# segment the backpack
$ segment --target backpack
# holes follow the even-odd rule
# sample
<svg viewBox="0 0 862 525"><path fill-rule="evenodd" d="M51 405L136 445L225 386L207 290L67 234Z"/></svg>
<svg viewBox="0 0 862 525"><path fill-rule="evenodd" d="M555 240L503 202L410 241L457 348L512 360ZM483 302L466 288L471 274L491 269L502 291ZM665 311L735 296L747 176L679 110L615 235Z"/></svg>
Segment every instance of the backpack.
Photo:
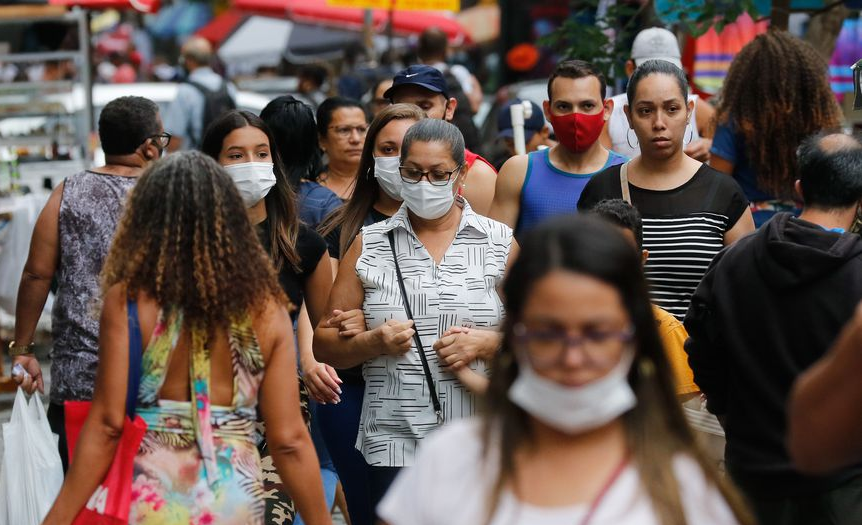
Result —
<svg viewBox="0 0 862 525"><path fill-rule="evenodd" d="M236 103L230 95L227 88L227 82L223 80L218 90L210 90L198 82L187 81L187 83L197 89L204 96L203 118L201 128L201 137L196 138L199 144L211 123L226 112L231 110L236 109Z"/></svg>

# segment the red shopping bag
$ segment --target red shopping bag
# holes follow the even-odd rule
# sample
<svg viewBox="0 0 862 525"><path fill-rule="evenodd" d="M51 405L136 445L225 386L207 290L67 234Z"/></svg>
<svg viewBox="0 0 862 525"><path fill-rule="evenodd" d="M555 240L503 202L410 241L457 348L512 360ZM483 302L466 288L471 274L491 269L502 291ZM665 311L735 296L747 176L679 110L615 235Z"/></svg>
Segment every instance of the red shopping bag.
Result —
<svg viewBox="0 0 862 525"><path fill-rule="evenodd" d="M123 432L111 465L110 469L85 506L73 521L73 525L123 525L128 523L131 501L131 492L134 460L148 426L140 416L135 416L134 421L127 417L124 423ZM65 421L70 458L73 457L74 449L81 429L89 411L91 402L87 401L66 401L65 406Z"/></svg>
<svg viewBox="0 0 862 525"><path fill-rule="evenodd" d="M136 301L128 301L127 305L129 330L129 377L127 389L126 416L121 437L109 470L82 510L78 514L72 525L123 525L128 523L131 503L131 495L134 461L147 428L146 422L135 413L141 372L142 348L140 328L138 321ZM88 401L65 401L65 425L70 459L74 457L74 451L81 431L92 403Z"/></svg>

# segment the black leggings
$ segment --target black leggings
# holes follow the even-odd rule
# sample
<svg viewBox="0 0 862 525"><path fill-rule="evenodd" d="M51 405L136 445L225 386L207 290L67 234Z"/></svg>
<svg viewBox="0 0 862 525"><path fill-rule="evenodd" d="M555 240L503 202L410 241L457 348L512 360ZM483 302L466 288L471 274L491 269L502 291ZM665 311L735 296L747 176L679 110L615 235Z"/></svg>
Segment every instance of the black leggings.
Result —
<svg viewBox="0 0 862 525"><path fill-rule="evenodd" d="M68 471L69 462L67 442L66 438L65 419L65 415L64 406L53 402L49 404L47 412L47 419L52 432L58 435L58 448L62 463L64 474Z"/></svg>

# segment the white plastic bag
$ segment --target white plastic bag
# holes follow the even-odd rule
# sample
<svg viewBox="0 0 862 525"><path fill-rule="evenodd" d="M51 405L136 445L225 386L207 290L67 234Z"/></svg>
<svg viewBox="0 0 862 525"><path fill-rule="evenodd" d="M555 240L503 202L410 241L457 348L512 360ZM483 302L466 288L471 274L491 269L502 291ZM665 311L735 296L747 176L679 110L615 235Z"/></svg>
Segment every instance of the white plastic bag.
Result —
<svg viewBox="0 0 862 525"><path fill-rule="evenodd" d="M20 387L17 392L10 421L2 425L4 449L0 474L0 525L39 525L53 504L63 482L63 472L55 435L51 431L41 399L34 394L29 401Z"/></svg>

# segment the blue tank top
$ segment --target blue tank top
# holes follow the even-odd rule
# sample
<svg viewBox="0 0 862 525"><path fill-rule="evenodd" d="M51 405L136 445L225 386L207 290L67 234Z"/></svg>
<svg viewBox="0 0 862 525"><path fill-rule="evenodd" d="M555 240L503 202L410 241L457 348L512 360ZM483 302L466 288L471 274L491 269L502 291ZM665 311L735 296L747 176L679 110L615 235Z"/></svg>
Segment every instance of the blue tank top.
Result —
<svg viewBox="0 0 862 525"><path fill-rule="evenodd" d="M557 215L577 212L577 203L584 188L592 176L610 167L627 162L628 158L610 150L606 164L596 172L585 174L576 174L563 171L553 166L549 158L549 149L528 153L528 167L521 193L519 218L515 230L516 235L519 236L548 218Z"/></svg>

